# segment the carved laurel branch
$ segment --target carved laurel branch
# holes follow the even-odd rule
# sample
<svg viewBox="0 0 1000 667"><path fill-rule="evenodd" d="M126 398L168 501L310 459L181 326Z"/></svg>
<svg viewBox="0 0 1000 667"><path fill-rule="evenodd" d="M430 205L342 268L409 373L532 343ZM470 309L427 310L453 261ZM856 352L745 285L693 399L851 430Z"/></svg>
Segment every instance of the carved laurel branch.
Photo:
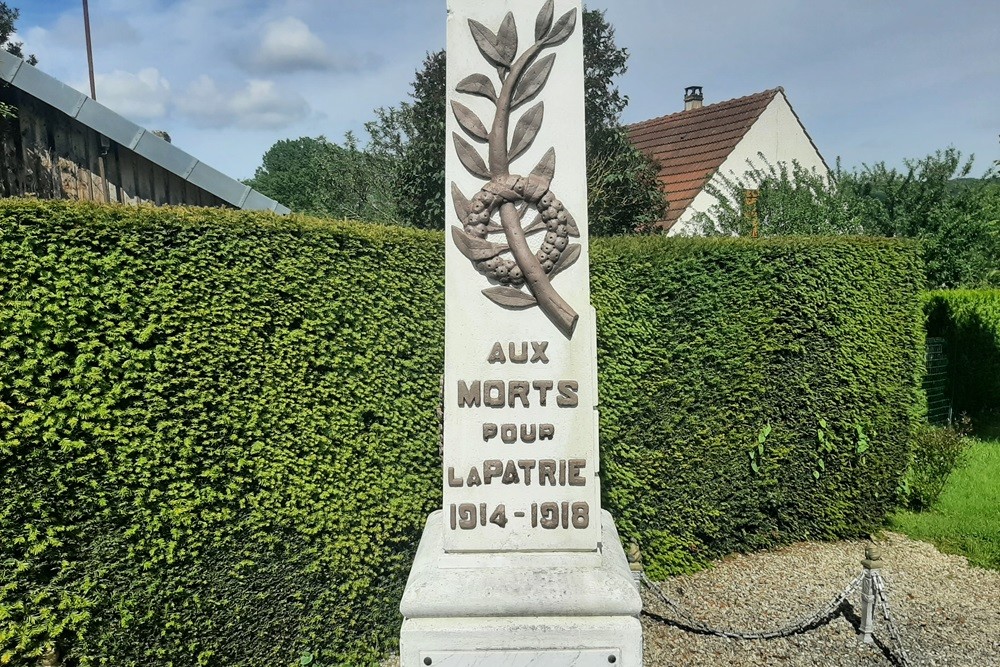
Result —
<svg viewBox="0 0 1000 667"><path fill-rule="evenodd" d="M580 236L576 222L549 188L555 169L555 151L551 147L528 176L511 175L510 164L529 150L538 134L544 118L544 102L538 102L522 113L511 134L508 138L511 114L536 99L544 87L555 63L555 53L539 58L543 50L563 44L574 32L578 13L575 8L554 21L554 0L546 0L535 22L535 41L518 57L518 37L514 15L508 12L495 33L478 21L469 19L470 32L483 58L495 68L500 82L499 92L489 76L477 72L457 83L456 91L490 100L497 108L490 129L468 106L453 100L451 110L468 140L454 132L453 138L456 154L468 173L487 182L470 200L452 183L453 204L464 227L452 227L453 242L483 275L499 285L483 290L485 296L502 307L517 309L539 306L568 337L572 335L578 315L551 286L550 279L577 261L581 254L580 244L569 244L569 238ZM534 254L527 245L527 236L545 231L545 240ZM484 159L470 141L488 146L488 160ZM530 209L538 212L534 220L526 226L522 223ZM491 242L489 236L503 233L507 243ZM498 213L499 224L493 221Z"/></svg>

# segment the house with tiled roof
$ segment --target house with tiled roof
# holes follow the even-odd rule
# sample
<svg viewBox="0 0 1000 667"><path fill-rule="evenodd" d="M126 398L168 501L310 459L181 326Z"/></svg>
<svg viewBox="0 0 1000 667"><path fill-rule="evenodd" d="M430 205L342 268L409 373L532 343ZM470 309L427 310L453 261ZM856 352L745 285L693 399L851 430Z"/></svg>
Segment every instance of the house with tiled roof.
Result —
<svg viewBox="0 0 1000 667"><path fill-rule="evenodd" d="M16 111L13 117L0 120L0 197L30 196L45 199L89 200L103 203L188 205L274 211L280 214L289 213L289 208L215 169L170 143L168 135L144 129L94 100L0 48L0 101Z"/></svg>
<svg viewBox="0 0 1000 667"><path fill-rule="evenodd" d="M707 212L718 200L705 188L713 179L743 177L750 167L749 162L762 167L760 155L770 164L798 162L804 168L828 175L829 168L789 102L783 88L779 87L744 97L704 106L702 87L692 86L685 90L683 111L631 125L627 128L632 144L659 163L659 178L669 205L666 217L656 225L671 235L698 233L695 217L700 212Z"/></svg>

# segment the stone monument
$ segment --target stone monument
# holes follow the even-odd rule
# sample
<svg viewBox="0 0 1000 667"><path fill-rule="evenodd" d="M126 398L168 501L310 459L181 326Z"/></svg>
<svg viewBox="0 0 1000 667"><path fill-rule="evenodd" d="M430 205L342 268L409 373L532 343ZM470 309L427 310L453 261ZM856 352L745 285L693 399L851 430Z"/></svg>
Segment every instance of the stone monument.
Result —
<svg viewBox="0 0 1000 667"><path fill-rule="evenodd" d="M595 316L590 306L581 9L580 0L449 0L447 54L448 111L445 362L444 389L443 509L429 516L400 606L404 618L400 647L402 665L546 666L641 665L640 599L610 514L600 510Z"/></svg>

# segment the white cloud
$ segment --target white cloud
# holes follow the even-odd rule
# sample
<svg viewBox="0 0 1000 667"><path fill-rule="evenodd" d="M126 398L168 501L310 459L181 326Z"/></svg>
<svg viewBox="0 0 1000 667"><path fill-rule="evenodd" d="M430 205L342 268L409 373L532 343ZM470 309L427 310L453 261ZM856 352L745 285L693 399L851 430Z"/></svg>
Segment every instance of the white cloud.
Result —
<svg viewBox="0 0 1000 667"><path fill-rule="evenodd" d="M152 67L142 69L136 74L120 70L96 75L97 100L122 115L138 122L161 118L166 115L171 96L170 85L157 69ZM74 87L89 94L89 83L78 83Z"/></svg>
<svg viewBox="0 0 1000 667"><path fill-rule="evenodd" d="M322 39L314 33L304 21L295 17L285 17L267 22L253 42L257 47L234 60L247 71L288 74L299 71L359 72L370 69L381 61L378 57L370 53L356 53L348 51L341 53L330 53Z"/></svg>
<svg viewBox="0 0 1000 667"><path fill-rule="evenodd" d="M321 70L330 68L332 64L323 41L300 19L293 17L286 17L265 24L258 51L253 59L253 64L260 68L271 71L284 70L317 69Z"/></svg>
<svg viewBox="0 0 1000 667"><path fill-rule="evenodd" d="M273 81L255 79L249 80L243 89L232 91L221 90L209 75L200 75L177 100L177 109L199 126L212 128L235 127L246 129L281 129L307 117L309 113L309 105L301 95L279 90Z"/></svg>

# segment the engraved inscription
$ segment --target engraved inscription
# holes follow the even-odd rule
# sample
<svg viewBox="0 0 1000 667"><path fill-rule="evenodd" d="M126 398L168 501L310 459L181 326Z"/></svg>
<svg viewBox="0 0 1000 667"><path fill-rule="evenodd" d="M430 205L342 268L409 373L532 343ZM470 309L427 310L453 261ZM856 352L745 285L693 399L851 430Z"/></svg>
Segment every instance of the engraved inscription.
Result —
<svg viewBox="0 0 1000 667"><path fill-rule="evenodd" d="M590 522L589 511L589 504L585 502L577 502L573 503L565 502L560 503L550 502L544 502L540 504L534 502L531 506L531 527L540 526L545 529L568 528L584 529L588 527Z"/></svg>
<svg viewBox="0 0 1000 667"><path fill-rule="evenodd" d="M458 407L485 407L498 408L531 407L533 399L537 400L540 407L547 407L549 392L555 387L557 394L556 405L561 408L574 408L578 406L579 400L578 394L580 386L577 380L559 380L555 382L548 380L476 380L469 382L459 379L458 384L457 401Z"/></svg>
<svg viewBox="0 0 1000 667"><path fill-rule="evenodd" d="M555 426L549 423L535 424L521 424L507 423L499 425L495 423L483 423L482 428L484 442L489 442L499 436L500 440L508 445L518 442L529 444L539 441L553 440L555 433Z"/></svg>
<svg viewBox="0 0 1000 667"><path fill-rule="evenodd" d="M501 459L486 459L481 466L471 466L466 474L457 474L454 465L447 468L448 486L458 488L464 486L472 487L491 484L496 480L505 485L520 484L532 486L532 472L537 469L537 482L539 486L587 486L587 477L583 474L588 462L584 459L509 459L505 461Z"/></svg>
<svg viewBox="0 0 1000 667"><path fill-rule="evenodd" d="M518 344L509 341L506 350L500 342L495 343L487 358L488 363L493 364L498 363L502 364L507 363L522 364L529 363L528 342L524 340ZM546 352L548 342L531 341L531 348L530 363L540 363L545 364L549 362Z"/></svg>
<svg viewBox="0 0 1000 667"><path fill-rule="evenodd" d="M521 510L513 512L513 518L518 519L529 518L531 528L541 527L548 530L561 529L586 529L590 523L590 504L584 501L574 501L532 503L530 507L530 518L526 516L526 512ZM449 507L450 530L469 530L494 525L502 529L508 525L509 521L505 504L498 504L492 507L486 503L451 503Z"/></svg>

